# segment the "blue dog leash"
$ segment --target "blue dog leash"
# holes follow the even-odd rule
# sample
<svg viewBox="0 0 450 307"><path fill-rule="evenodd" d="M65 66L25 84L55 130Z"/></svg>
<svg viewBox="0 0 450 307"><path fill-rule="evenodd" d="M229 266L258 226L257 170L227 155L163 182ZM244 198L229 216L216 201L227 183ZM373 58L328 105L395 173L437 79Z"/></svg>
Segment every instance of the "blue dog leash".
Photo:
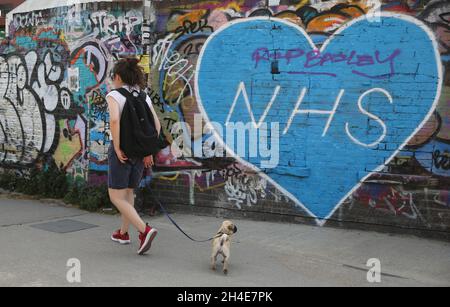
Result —
<svg viewBox="0 0 450 307"><path fill-rule="evenodd" d="M152 192L151 194L152 196L156 201L160 207L163 212L176 228L181 232L188 238L193 242L202 243L208 242L214 240L214 238L212 238L205 240L197 240L188 235L176 222L171 216L162 204L156 197Z"/></svg>

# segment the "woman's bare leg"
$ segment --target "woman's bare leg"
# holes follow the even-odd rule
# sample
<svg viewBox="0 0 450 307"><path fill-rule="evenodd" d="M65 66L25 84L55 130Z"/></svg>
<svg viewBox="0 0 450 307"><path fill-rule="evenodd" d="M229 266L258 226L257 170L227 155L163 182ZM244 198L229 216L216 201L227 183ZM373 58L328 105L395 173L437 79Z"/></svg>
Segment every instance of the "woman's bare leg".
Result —
<svg viewBox="0 0 450 307"><path fill-rule="evenodd" d="M122 220L121 233L124 234L128 233L129 231L130 222L123 214L122 216ZM133 206L131 207L135 207L135 203L134 190L132 189L127 189L127 201Z"/></svg>
<svg viewBox="0 0 450 307"><path fill-rule="evenodd" d="M129 203L129 194L128 189L120 190L109 189L109 194L111 201L116 207L120 212L125 219L136 228L139 232L143 233L146 229L146 225L137 212L134 207L133 203Z"/></svg>

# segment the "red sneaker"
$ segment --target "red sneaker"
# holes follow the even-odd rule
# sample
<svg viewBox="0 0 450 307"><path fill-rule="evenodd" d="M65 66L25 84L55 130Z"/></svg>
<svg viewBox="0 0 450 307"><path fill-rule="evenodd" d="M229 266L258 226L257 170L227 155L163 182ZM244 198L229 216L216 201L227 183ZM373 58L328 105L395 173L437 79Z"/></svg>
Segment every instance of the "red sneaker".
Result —
<svg viewBox="0 0 450 307"><path fill-rule="evenodd" d="M116 230L118 231L114 232L111 238L114 242L117 242L123 245L130 244L131 242L130 238L128 233L122 235L121 232L121 230Z"/></svg>
<svg viewBox="0 0 450 307"><path fill-rule="evenodd" d="M156 236L158 232L157 230L147 225L146 230L144 233L140 233L139 238L141 242L138 252L139 255L144 255L151 247L152 242Z"/></svg>

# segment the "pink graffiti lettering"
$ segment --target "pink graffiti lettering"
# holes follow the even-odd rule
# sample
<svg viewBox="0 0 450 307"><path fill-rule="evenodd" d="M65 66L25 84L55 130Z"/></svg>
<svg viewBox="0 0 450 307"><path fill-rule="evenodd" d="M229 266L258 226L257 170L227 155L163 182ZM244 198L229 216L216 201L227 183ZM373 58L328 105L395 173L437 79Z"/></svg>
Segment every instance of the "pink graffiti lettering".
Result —
<svg viewBox="0 0 450 307"><path fill-rule="evenodd" d="M287 65L298 59L304 59L303 66L307 70L303 71L289 71L286 73L293 75L307 74L310 75L326 75L332 77L339 77L335 72L315 72L309 70L316 67L322 67L344 62L347 66L356 67L365 67L379 65L389 64L389 72L381 75L370 75L356 69L352 69L352 73L359 76L371 79L384 79L389 78L395 75L395 59L401 54L401 50L397 49L392 52L389 56L382 60L381 52L377 50L373 55L365 54L359 54L355 51L353 51L348 54L341 52L336 54L328 53L323 53L319 50L315 50L308 52L300 48L287 50L286 52L278 50L273 52L267 48L259 48L252 53L252 58L255 63L255 68L258 68L260 62L267 62L285 60Z"/></svg>

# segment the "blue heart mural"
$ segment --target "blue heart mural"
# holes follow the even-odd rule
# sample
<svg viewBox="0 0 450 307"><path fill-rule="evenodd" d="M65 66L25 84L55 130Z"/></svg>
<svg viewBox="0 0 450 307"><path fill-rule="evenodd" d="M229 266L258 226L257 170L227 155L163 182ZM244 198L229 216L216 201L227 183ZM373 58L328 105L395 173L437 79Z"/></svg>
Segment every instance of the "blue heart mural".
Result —
<svg viewBox="0 0 450 307"><path fill-rule="evenodd" d="M197 98L207 119L224 126L240 122L258 127L260 135L279 136L279 158L269 163L259 152L255 157L248 147L244 150L229 142L225 131L217 130L217 135L233 153L243 152L238 157L258 169L297 203L319 220L329 218L334 211L371 173L380 171L424 124L435 108L438 101L442 80L442 70L436 42L432 33L421 22L406 16L383 13L378 22L362 18L353 21L335 33L319 50L302 28L283 20L265 17L234 21L213 34L205 44L198 62L196 81Z"/></svg>

